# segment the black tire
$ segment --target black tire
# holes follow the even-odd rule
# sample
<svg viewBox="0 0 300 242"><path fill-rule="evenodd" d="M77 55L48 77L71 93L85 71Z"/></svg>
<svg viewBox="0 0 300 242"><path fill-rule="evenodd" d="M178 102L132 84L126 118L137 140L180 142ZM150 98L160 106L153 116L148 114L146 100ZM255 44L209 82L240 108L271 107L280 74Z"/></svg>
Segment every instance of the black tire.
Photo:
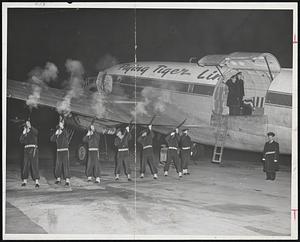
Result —
<svg viewBox="0 0 300 242"><path fill-rule="evenodd" d="M76 152L78 162L81 164L85 164L87 161L88 151L86 145L82 144L78 145Z"/></svg>

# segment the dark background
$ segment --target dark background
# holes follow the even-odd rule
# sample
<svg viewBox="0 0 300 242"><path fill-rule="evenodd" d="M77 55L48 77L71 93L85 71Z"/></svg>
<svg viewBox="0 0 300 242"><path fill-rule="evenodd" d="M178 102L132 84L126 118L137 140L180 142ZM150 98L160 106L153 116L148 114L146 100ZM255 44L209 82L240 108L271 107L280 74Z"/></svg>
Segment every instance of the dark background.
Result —
<svg viewBox="0 0 300 242"><path fill-rule="evenodd" d="M64 77L64 64L67 58L77 59L82 62L88 75L93 75L97 73L96 64L100 58L107 54L111 55L121 62L134 61L135 25L136 19L137 61L144 61L156 60L161 61L180 61L187 62L191 56L203 57L208 54L225 54L237 51L256 52L270 52L277 57L282 67L292 67L292 11L270 10L161 10L125 9L8 9L8 78L20 80L25 80L29 71L36 66L44 66L46 61L50 61L56 64L60 71L60 76Z"/></svg>
<svg viewBox="0 0 300 242"><path fill-rule="evenodd" d="M82 62L88 76L97 74L97 64L100 59L107 55L114 57L121 63L134 61L135 29L135 20L136 26L137 61L174 61L187 62L191 56L203 57L208 54L228 54L235 51L254 52L270 52L277 57L282 67L292 67L292 11L271 10L175 10L111 9L8 9L7 62L7 78L23 81L28 78L28 74L34 67L39 66L43 67L47 61L55 63L59 70L58 82L51 84L60 88L60 81L66 79L65 62L68 58L76 59ZM55 111L45 108L33 109L32 122L40 131L40 142L49 143L50 128L54 128L59 117ZM7 104L8 120L7 144L13 151L20 132L9 119L16 116L23 118L27 116L26 105L21 101L9 100Z"/></svg>

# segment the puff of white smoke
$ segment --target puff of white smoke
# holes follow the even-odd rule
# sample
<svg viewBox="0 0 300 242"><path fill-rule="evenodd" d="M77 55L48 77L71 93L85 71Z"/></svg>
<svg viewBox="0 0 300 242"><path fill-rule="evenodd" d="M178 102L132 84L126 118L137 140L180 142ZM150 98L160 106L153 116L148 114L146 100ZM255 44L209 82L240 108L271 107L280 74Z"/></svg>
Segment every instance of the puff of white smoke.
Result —
<svg viewBox="0 0 300 242"><path fill-rule="evenodd" d="M52 62L47 62L44 68L45 69L43 69L39 67L35 67L29 74L30 77L29 82L31 82L32 86L32 94L29 95L27 100L26 103L30 108L34 107L36 108L38 104L40 98L40 94L43 88L47 87L47 84L56 79L58 75L58 69L55 64L51 63Z"/></svg>
<svg viewBox="0 0 300 242"><path fill-rule="evenodd" d="M101 57L98 61L96 65L96 69L99 71L101 71L108 68L113 66L117 64L118 64L118 60L116 58L109 54L104 55L106 56Z"/></svg>
<svg viewBox="0 0 300 242"><path fill-rule="evenodd" d="M64 97L63 101L59 102L57 105L57 110L60 114L63 113L65 117L66 116L69 116L71 112L70 106L71 102L71 100L72 96L73 96L71 92L68 92L66 96Z"/></svg>
<svg viewBox="0 0 300 242"><path fill-rule="evenodd" d="M67 59L65 65L67 72L71 73L71 78L72 76L83 77L85 70L84 72L84 68L81 62L77 60Z"/></svg>
<svg viewBox="0 0 300 242"><path fill-rule="evenodd" d="M69 116L71 112L71 101L73 98L77 98L81 95L83 94L83 82L84 68L81 62L77 60L67 59L66 64L65 62L66 71L70 73L70 77L68 85L69 85L69 89L63 99L63 101L58 103L57 106L57 110L59 113L63 113L65 116Z"/></svg>
<svg viewBox="0 0 300 242"><path fill-rule="evenodd" d="M157 112L164 112L168 103L171 103L171 93L165 90L159 90L158 95L159 93L159 95L156 100L155 99L153 104L154 106L154 111Z"/></svg>
<svg viewBox="0 0 300 242"><path fill-rule="evenodd" d="M58 69L55 64L52 63L48 61L43 69L40 67L35 67L31 72L30 70L29 75L32 80L29 80L36 84L44 84L56 79L58 75Z"/></svg>
<svg viewBox="0 0 300 242"><path fill-rule="evenodd" d="M133 116L138 115L136 116L143 115L148 115L148 111L146 109L147 105L149 105L150 101L149 99L145 98L143 101L139 102L138 101L135 108L136 109L131 111L131 115Z"/></svg>
<svg viewBox="0 0 300 242"><path fill-rule="evenodd" d="M150 111L151 114L164 112L167 106L167 104L171 103L171 96L170 92L167 91L162 89L157 89L150 87L146 87L141 91L142 101L138 102L135 108L131 113L134 117L134 115L140 116L138 115L148 115Z"/></svg>
<svg viewBox="0 0 300 242"><path fill-rule="evenodd" d="M26 99L26 104L30 107L32 108L33 107L37 108L38 102L40 98L41 87L37 85L33 85L32 88L33 94L29 95L27 101Z"/></svg>
<svg viewBox="0 0 300 242"><path fill-rule="evenodd" d="M92 96L92 107L94 114L97 118L103 118L106 110L105 105L104 97L101 93L97 92L94 92Z"/></svg>

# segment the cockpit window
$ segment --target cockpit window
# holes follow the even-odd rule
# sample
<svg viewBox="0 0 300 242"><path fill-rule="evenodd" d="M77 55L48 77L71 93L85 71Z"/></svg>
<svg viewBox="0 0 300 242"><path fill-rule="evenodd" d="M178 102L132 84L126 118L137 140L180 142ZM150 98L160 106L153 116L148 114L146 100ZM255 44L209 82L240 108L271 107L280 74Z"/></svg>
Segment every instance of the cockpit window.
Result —
<svg viewBox="0 0 300 242"><path fill-rule="evenodd" d="M106 93L110 93L112 92L113 82L111 75L101 72L100 71L97 77L96 84L98 91L101 91Z"/></svg>
<svg viewBox="0 0 300 242"><path fill-rule="evenodd" d="M111 93L113 88L113 80L111 76L112 75L105 75L103 79L103 89L105 93Z"/></svg>

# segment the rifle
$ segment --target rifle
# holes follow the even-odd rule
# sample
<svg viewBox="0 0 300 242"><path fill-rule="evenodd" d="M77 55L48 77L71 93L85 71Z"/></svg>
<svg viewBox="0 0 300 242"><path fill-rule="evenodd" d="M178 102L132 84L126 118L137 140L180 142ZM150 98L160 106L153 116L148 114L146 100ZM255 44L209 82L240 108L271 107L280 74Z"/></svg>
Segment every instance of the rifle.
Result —
<svg viewBox="0 0 300 242"><path fill-rule="evenodd" d="M64 124L65 120L65 117L61 115L59 117L59 122L63 122Z"/></svg>
<svg viewBox="0 0 300 242"><path fill-rule="evenodd" d="M17 126L19 127L17 128L24 128L26 125L26 121L24 120L20 120L20 122L23 122Z"/></svg>
<svg viewBox="0 0 300 242"><path fill-rule="evenodd" d="M177 125L175 129L178 129L185 123L186 119L186 117L178 126ZM175 130L173 129L172 131L167 134L168 135L169 135Z"/></svg>
<svg viewBox="0 0 300 242"><path fill-rule="evenodd" d="M131 124L133 123L134 119L132 119L128 125L129 126L129 134L131 132L134 126L134 125ZM132 126L131 125L132 125ZM130 126L131 126L131 127Z"/></svg>
<svg viewBox="0 0 300 242"><path fill-rule="evenodd" d="M185 118L176 128L178 129L184 124L187 119Z"/></svg>
<svg viewBox="0 0 300 242"><path fill-rule="evenodd" d="M93 118L90 124L88 129L91 130L91 126L94 125L95 122L97 118L96 116L94 117Z"/></svg>
<svg viewBox="0 0 300 242"><path fill-rule="evenodd" d="M27 119L23 120L23 119L19 121L22 121L23 123L19 125L19 128L24 128L26 126L26 122L29 121L31 121L31 114L32 110L30 106L28 109L28 114Z"/></svg>
<svg viewBox="0 0 300 242"><path fill-rule="evenodd" d="M98 117L94 116L88 128L88 131L91 131L91 126L94 125L95 122L97 118ZM89 135L89 140L91 137L91 135Z"/></svg>
<svg viewBox="0 0 300 242"><path fill-rule="evenodd" d="M154 115L153 116L149 124L148 123L148 127L150 124L151 126L153 122L157 115L156 114Z"/></svg>
<svg viewBox="0 0 300 242"><path fill-rule="evenodd" d="M157 115L153 115L152 119L150 121L147 125L147 127L151 125L152 125L153 122ZM144 133L144 130L143 129L139 135L143 135L141 134ZM147 135L149 132L149 128L147 131Z"/></svg>

